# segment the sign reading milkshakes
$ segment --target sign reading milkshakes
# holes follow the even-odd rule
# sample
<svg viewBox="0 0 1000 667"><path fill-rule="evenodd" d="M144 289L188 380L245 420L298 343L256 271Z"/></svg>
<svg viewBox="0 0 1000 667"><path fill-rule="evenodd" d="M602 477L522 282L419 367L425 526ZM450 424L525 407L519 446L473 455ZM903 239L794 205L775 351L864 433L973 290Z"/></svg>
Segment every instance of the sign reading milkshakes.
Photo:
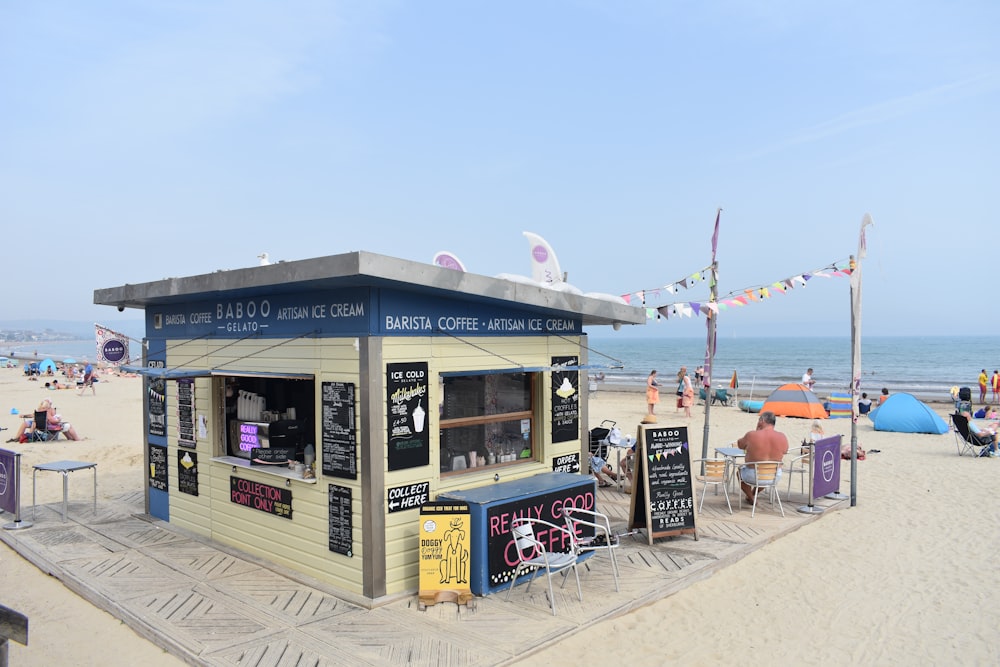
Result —
<svg viewBox="0 0 1000 667"><path fill-rule="evenodd" d="M430 457L428 414L428 391L429 381L428 364L424 362L387 364L387 413L389 418L388 429L388 471L397 470L429 465Z"/></svg>

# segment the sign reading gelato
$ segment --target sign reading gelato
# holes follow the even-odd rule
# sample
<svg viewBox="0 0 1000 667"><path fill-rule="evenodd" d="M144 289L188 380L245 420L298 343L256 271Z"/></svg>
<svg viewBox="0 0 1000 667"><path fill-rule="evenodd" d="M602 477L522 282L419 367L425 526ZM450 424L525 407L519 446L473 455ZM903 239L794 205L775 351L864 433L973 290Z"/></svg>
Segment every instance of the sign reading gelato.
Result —
<svg viewBox="0 0 1000 667"><path fill-rule="evenodd" d="M388 467L390 471L429 465L429 430L427 422L427 403L429 376L427 362L422 362L387 364L387 412L389 416L388 451Z"/></svg>
<svg viewBox="0 0 1000 667"><path fill-rule="evenodd" d="M556 370L561 367L578 365L578 357L572 356L552 357L551 390L552 411L551 415L552 443L558 443L579 439L579 371Z"/></svg>

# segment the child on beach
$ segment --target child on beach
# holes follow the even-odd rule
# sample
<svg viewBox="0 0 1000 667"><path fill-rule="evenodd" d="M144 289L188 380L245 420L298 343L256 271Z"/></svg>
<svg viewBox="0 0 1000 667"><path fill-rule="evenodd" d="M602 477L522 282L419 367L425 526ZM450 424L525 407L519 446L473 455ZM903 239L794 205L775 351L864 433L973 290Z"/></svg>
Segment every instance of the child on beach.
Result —
<svg viewBox="0 0 1000 667"><path fill-rule="evenodd" d="M825 434L824 430L822 426L818 420L813 420L810 431L807 437L808 437L809 442L814 443L818 440L823 438Z"/></svg>

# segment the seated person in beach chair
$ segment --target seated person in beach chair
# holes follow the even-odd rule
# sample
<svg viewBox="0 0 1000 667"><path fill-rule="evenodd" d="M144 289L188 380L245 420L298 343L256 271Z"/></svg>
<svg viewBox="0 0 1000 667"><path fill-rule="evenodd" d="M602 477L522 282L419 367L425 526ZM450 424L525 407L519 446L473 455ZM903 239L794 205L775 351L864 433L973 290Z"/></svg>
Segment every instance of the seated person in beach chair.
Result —
<svg viewBox="0 0 1000 667"><path fill-rule="evenodd" d="M599 487L609 487L614 485L605 480L606 477L617 482L620 478L612 469L606 460L595 454L590 457L590 467L591 471L598 481Z"/></svg>
<svg viewBox="0 0 1000 667"><path fill-rule="evenodd" d="M712 404L718 402L725 406L728 406L729 400L728 392L726 388L715 389L712 399Z"/></svg>
<svg viewBox="0 0 1000 667"><path fill-rule="evenodd" d="M979 453L979 456L986 456L995 457L1000 456L1000 451L998 451L998 437L996 425L990 425L986 427L981 427L973 421L971 415L967 412L963 412L958 416L966 418L968 426L968 438L971 443L982 448ZM957 420L954 420L957 428L960 428Z"/></svg>

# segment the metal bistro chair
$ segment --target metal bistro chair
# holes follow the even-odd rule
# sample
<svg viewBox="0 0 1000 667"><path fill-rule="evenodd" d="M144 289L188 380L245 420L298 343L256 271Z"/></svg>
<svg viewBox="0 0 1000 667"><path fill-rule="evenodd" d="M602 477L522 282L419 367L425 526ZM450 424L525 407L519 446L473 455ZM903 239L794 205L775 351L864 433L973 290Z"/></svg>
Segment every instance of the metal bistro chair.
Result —
<svg viewBox="0 0 1000 667"><path fill-rule="evenodd" d="M550 607L553 615L556 615L554 593L551 580L553 574L572 569L576 580L579 601L583 600L579 577L577 569L578 555L575 551L565 552L550 552L545 548L545 543L536 537L536 528L539 530L563 532L568 544L573 544L573 535L567 528L539 519L523 517L512 520L512 531L517 562L505 600L508 600L519 576L530 569L536 570L527 583L526 592L530 590L531 583L544 569L548 582Z"/></svg>
<svg viewBox="0 0 1000 667"><path fill-rule="evenodd" d="M754 489L754 500L751 517L755 515L756 506L760 493L765 491L769 494L772 506L776 497L782 518L784 515L783 509L777 486L778 480L778 472L783 464L779 461L758 461L744 464L740 467L741 473L744 468L755 468L755 484L746 483ZM740 509L742 506L743 493L740 493Z"/></svg>
<svg viewBox="0 0 1000 667"><path fill-rule="evenodd" d="M805 482L812 469L812 447L810 443L803 442L799 455L792 458L788 467L784 472L788 475L788 484L786 496L790 496L790 492L793 475L799 475L800 479L800 492L805 494Z"/></svg>
<svg viewBox="0 0 1000 667"><path fill-rule="evenodd" d="M563 507L563 513L567 528L573 536L573 548L578 556L589 552L606 551L610 557L616 592L620 592L619 579L619 571L616 554L616 550L619 545L619 537L611 532L610 521L606 515L595 511L572 507Z"/></svg>
<svg viewBox="0 0 1000 667"><path fill-rule="evenodd" d="M700 463L704 465L704 474L697 474L695 477L696 481L701 482L704 486L701 500L698 509L699 513L702 512L705 497L709 486L715 486L717 491L720 486L723 489L730 515L733 513L728 493L729 469L729 460L725 458L721 459L715 458L706 458L693 461L692 465Z"/></svg>

